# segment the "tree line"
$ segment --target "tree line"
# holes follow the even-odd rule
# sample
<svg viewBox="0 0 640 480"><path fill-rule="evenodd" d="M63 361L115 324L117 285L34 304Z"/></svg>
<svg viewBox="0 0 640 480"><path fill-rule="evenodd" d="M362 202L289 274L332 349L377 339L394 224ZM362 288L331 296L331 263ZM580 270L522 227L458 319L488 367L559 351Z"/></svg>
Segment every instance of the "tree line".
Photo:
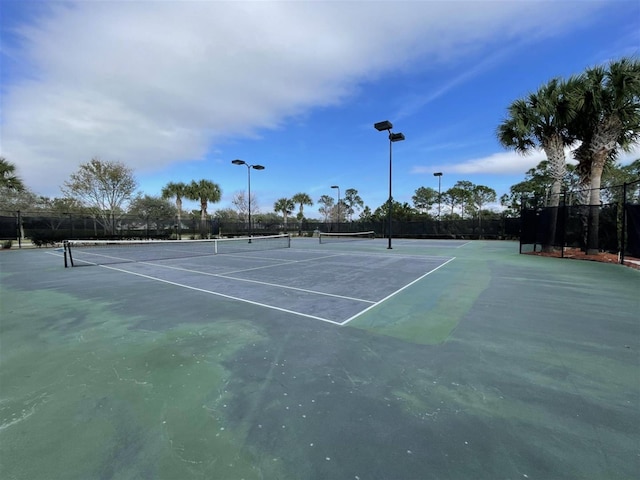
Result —
<svg viewBox="0 0 640 480"><path fill-rule="evenodd" d="M185 215L192 217L198 216L201 223L206 224L211 216L223 222L246 222L248 218L248 199L244 191L236 192L232 199L233 208L220 209L209 215L209 204L219 202L222 194L222 188L214 182L204 179L188 183L178 182L168 182L161 190L160 195L154 196L137 192L138 184L132 170L120 162L106 161L95 158L80 166L61 187L63 197L53 198L38 196L28 190L15 174L15 165L0 157L0 187L5 194L0 202L0 209L7 211L16 210L62 214L83 213L97 217L106 232L115 232L118 220L124 215L133 215L143 218L176 218L179 225ZM397 220L413 220L431 218L462 219L480 215L485 205L496 201L496 194L493 189L466 181L460 181L441 194L429 187L419 187L412 198L413 205L392 201L392 213ZM335 223L350 222L357 218L364 221L384 220L388 215L388 201L374 210L365 205L356 188L348 188L337 202L331 195L322 195L316 202L323 221ZM305 219L304 208L315 205L312 197L308 193L300 192L288 197L282 197L274 202L273 213L259 213L258 203L253 193L251 201L255 220L265 223L282 223L286 228L290 216L296 213L295 218L299 224ZM184 199L200 202L200 209L188 212L183 209Z"/></svg>

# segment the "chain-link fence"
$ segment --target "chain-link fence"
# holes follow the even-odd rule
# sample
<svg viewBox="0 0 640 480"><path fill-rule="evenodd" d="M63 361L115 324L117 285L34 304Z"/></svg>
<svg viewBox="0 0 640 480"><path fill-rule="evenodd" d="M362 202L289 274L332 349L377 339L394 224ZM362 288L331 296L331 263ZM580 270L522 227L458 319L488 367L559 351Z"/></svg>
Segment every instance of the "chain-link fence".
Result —
<svg viewBox="0 0 640 480"><path fill-rule="evenodd" d="M70 213L60 214L45 212L0 211L0 240L16 240L19 246L26 239L39 246L57 243L67 239L159 239L182 238L207 238L218 234L218 222L214 219L203 220L194 218L187 219L167 218L155 218L124 215L114 216L83 215Z"/></svg>
<svg viewBox="0 0 640 480"><path fill-rule="evenodd" d="M145 239L208 238L214 236L232 237L246 235L271 235L285 232L301 236L313 236L321 232L350 232L373 231L379 237L388 237L389 224L387 220L374 221L330 222L305 219L301 221L294 219L287 222L264 222L259 219L253 221L250 229L247 222L227 221L211 217L204 221L198 218L143 218L129 215L105 216L70 213L0 211L0 240L17 241L19 246L23 240L28 239L35 245L48 245L58 243L66 239ZM392 237L413 238L507 239L518 239L521 221L516 218L477 219L445 220L426 219L418 221L405 221L393 220L391 226Z"/></svg>
<svg viewBox="0 0 640 480"><path fill-rule="evenodd" d="M523 199L522 220L522 230L520 238L520 251L546 251L559 250L562 257L568 248L574 248L586 252L609 252L619 254L621 263L628 257L640 258L640 180L634 182L600 189L601 205L579 205L580 199L589 198L590 191L580 191L562 192L558 207L545 207L538 198Z"/></svg>

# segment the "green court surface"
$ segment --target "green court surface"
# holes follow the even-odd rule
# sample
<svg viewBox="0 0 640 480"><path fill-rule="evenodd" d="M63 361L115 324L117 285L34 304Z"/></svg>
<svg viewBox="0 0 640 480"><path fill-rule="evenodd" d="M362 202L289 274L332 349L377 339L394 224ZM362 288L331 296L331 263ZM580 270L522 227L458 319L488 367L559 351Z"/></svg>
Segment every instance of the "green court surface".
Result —
<svg viewBox="0 0 640 480"><path fill-rule="evenodd" d="M390 251L383 239L320 245L316 239L293 239L291 249L64 269L60 251L54 249L0 250L0 477L4 480L71 479L300 479L304 480L541 479L635 479L640 477L640 271L616 265L519 255L517 242L395 240Z"/></svg>

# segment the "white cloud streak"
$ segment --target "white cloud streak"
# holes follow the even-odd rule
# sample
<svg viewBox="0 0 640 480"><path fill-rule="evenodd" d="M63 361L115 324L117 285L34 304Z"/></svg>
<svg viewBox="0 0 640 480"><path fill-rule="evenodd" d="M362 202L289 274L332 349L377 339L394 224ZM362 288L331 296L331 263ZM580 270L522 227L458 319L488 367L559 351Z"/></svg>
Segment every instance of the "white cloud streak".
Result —
<svg viewBox="0 0 640 480"><path fill-rule="evenodd" d="M528 170L537 166L541 161L546 160L546 154L541 150L536 150L527 155L522 155L512 151L497 153L484 157L471 159L457 163L444 165L416 166L412 168L411 173L416 174L430 174L436 171L441 171L449 173L472 175L476 174L509 175L519 174L524 175ZM640 145L637 145L628 152L619 152L618 161L624 165L628 164L635 160L640 158ZM565 160L570 163L575 163L570 149L565 150Z"/></svg>
<svg viewBox="0 0 640 480"><path fill-rule="evenodd" d="M179 162L203 158L218 142L280 127L287 119L316 107L343 103L358 85L387 72L420 64L416 60L429 58L434 65L455 61L468 53L504 41L556 26L577 15L568 2L559 3L550 17L545 2L229 2L137 1L126 2L52 1L48 13L18 28L22 41L14 53L23 59L18 69L30 75L5 86L2 93L2 155L16 164L24 181L38 192L53 194L76 167L94 156L121 161L138 171L149 172ZM490 161L498 169L507 154L497 154ZM580 9L583 14L599 5L590 1ZM465 168L481 168L470 162Z"/></svg>

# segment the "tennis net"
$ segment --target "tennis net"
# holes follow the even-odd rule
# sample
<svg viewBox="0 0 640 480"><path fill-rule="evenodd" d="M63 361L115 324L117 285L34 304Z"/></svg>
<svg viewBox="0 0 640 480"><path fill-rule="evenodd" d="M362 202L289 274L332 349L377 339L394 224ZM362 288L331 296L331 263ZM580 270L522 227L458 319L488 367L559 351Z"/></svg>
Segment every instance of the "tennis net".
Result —
<svg viewBox="0 0 640 480"><path fill-rule="evenodd" d="M188 240L65 240L64 245L64 252L65 266L96 265L105 265L123 263L140 262L186 258L223 254L241 253L286 248L290 248L290 234L280 235L218 239Z"/></svg>
<svg viewBox="0 0 640 480"><path fill-rule="evenodd" d="M322 244L333 242L339 242L360 240L373 239L375 238L375 231L368 231L364 232L337 232L331 233L319 232L319 242Z"/></svg>

